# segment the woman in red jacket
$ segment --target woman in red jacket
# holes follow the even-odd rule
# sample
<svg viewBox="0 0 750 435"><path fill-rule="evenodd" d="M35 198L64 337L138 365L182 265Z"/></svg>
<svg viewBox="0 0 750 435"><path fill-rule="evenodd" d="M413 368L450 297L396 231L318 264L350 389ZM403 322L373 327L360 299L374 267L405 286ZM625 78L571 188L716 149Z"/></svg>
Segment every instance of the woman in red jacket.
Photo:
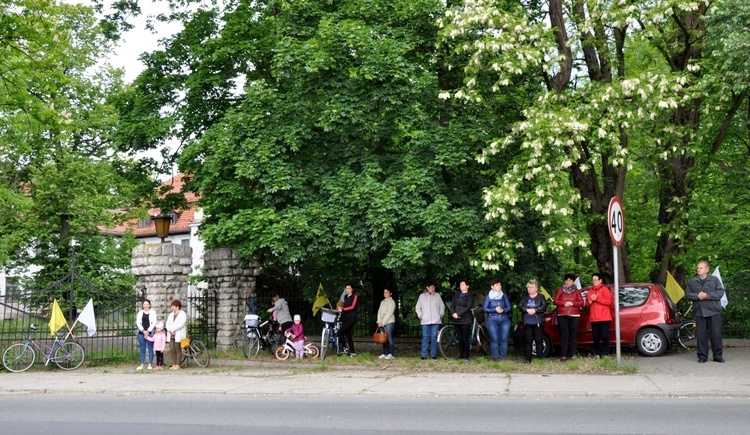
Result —
<svg viewBox="0 0 750 435"><path fill-rule="evenodd" d="M611 309L612 301L611 292L604 284L599 273L594 273L592 276L592 287L588 292L586 300L586 305L590 307L590 320L593 334L595 357L598 359L604 355L610 355L609 326L612 320ZM601 342L603 340L603 347Z"/></svg>
<svg viewBox="0 0 750 435"><path fill-rule="evenodd" d="M560 336L560 360L564 362L568 359L576 359L577 343L577 336L580 318L580 309L584 303L580 290L575 285L576 275L569 273L564 275L564 284L557 291L553 301L557 309L557 317Z"/></svg>

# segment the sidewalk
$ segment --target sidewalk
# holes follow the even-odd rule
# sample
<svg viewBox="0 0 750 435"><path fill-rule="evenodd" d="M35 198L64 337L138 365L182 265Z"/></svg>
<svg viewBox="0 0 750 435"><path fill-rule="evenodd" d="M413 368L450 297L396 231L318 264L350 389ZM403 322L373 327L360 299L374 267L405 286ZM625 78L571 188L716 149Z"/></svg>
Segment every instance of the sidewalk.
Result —
<svg viewBox="0 0 750 435"><path fill-rule="evenodd" d="M261 363L250 360L235 361L217 360L205 369L191 367L180 371L135 372L129 367L96 367L67 372L54 369L19 373L0 372L0 396L39 394L85 394L143 395L143 376L148 376L149 390L169 394L221 394L243 396L285 395L398 396L482 396L509 397L683 397L750 398L750 347L727 339L724 355L727 362L723 364L710 361L704 364L697 363L694 353L671 353L658 358L631 357L638 365L638 373L626 375L576 374L534 374L491 372L455 373L416 372L392 367L385 363L378 369L335 365L321 371L318 364Z"/></svg>

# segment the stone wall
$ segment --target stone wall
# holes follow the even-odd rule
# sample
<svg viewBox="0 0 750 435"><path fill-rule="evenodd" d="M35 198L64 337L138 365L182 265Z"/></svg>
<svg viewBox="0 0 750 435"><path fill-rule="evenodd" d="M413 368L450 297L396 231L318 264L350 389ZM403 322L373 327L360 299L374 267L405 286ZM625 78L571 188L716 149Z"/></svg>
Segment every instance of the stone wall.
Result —
<svg viewBox="0 0 750 435"><path fill-rule="evenodd" d="M204 254L204 275L209 291L215 291L218 297L217 340L217 349L222 350L229 350L233 344L233 336L241 322L247 312L246 303L249 292L255 290L259 267L257 262L246 263L241 260L239 254L232 249L222 248L223 249L207 250Z"/></svg>
<svg viewBox="0 0 750 435"><path fill-rule="evenodd" d="M145 290L145 296L151 301L151 305L160 321L166 321L171 301L177 299L186 302L188 294L188 280L191 273L192 251L191 247L170 243L156 243L152 244L142 244L135 247L132 252L131 271L137 280L136 288Z"/></svg>

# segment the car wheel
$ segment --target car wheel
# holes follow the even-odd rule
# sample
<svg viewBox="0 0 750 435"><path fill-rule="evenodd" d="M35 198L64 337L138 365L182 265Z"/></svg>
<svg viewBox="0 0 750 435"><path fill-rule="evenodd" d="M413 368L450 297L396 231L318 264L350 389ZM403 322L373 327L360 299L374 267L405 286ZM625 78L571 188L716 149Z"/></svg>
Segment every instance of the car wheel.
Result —
<svg viewBox="0 0 750 435"><path fill-rule="evenodd" d="M550 356L552 350L552 346L550 338L548 335L544 334L543 336L542 345L543 348L541 357L544 358ZM538 356L536 342L532 342L532 355Z"/></svg>
<svg viewBox="0 0 750 435"><path fill-rule="evenodd" d="M647 328L640 331L637 335L636 342L636 346L638 350L643 356L650 357L654 357L663 355L667 348L667 343L665 334L661 330L653 328Z"/></svg>

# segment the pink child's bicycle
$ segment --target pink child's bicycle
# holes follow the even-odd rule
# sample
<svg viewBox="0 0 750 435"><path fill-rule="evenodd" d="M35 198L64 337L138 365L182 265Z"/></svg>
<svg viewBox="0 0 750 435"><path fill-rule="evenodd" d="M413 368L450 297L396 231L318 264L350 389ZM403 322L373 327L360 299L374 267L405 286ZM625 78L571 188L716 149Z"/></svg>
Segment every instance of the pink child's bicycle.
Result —
<svg viewBox="0 0 750 435"><path fill-rule="evenodd" d="M285 335L286 336L286 340L284 344L276 350L275 354L277 359L282 360L288 359L290 355L295 355L296 350L294 344L294 342L291 338L291 334L287 332ZM304 347L304 357L309 358L317 358L319 354L319 350L317 346L316 346L311 343L307 343Z"/></svg>

